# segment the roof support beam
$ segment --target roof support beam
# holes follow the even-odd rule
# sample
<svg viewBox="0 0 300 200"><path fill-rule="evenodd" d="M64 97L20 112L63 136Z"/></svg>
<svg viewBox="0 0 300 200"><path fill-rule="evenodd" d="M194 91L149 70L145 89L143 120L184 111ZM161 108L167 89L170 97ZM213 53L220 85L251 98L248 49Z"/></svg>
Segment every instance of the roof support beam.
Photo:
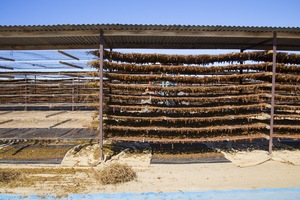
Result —
<svg viewBox="0 0 300 200"><path fill-rule="evenodd" d="M62 124L72 121L72 119L68 119L63 121L62 121L55 124L49 127L49 129L51 129Z"/></svg>
<svg viewBox="0 0 300 200"><path fill-rule="evenodd" d="M191 37L207 37L238 38L271 38L272 36L272 32L240 31L187 31L173 30L169 31L151 30L142 30L138 31L134 30L109 30L105 32L105 36L159 36L165 36L169 37L170 36ZM294 39L300 39L300 35L299 33L287 32L281 32L277 34L277 38Z"/></svg>
<svg viewBox="0 0 300 200"><path fill-rule="evenodd" d="M251 49L255 47L263 45L273 40L272 37L271 39L267 39L263 41L256 44L254 44L242 49L241 51L243 51Z"/></svg>
<svg viewBox="0 0 300 200"><path fill-rule="evenodd" d="M47 67L47 66L35 63L23 62L22 63L22 64L26 64L31 65L35 67L48 68L50 67ZM21 62L20 61L20 63L21 63Z"/></svg>
<svg viewBox="0 0 300 200"><path fill-rule="evenodd" d="M67 112L68 111L61 111L59 112L46 115L46 119L47 118L57 115Z"/></svg>
<svg viewBox="0 0 300 200"><path fill-rule="evenodd" d="M1 60L11 61L15 61L15 60L10 58L0 57Z"/></svg>
<svg viewBox="0 0 300 200"><path fill-rule="evenodd" d="M170 44L160 44L152 43L154 44L149 43L143 44L118 43L114 44L107 44L105 43L106 46L110 48L118 49L127 48L139 48L143 49L147 48L152 49L150 48L157 49L217 49L241 49L241 46L245 46L245 44L216 44L212 43L206 44ZM48 49L46 50L68 49L97 49L99 48L99 44L85 44L81 45L38 45L18 46L12 45L14 46L0 46L0 50L43 50ZM280 50L299 51L300 48L299 45L292 45L278 44L277 49ZM264 45L260 46L256 46L255 50L256 49L261 50L269 50L269 46L267 45ZM252 49L254 49L253 46Z"/></svg>
<svg viewBox="0 0 300 200"><path fill-rule="evenodd" d="M5 45L1 46L0 44L0 50L49 50L66 49L97 49L99 45L97 44L90 44L76 45L78 44L72 45L68 45L61 44L57 45L28 45L24 46L20 45Z"/></svg>
<svg viewBox="0 0 300 200"><path fill-rule="evenodd" d="M11 67L1 66L0 67L2 69L14 70L15 69Z"/></svg>
<svg viewBox="0 0 300 200"><path fill-rule="evenodd" d="M79 71L81 72L75 71L59 72L60 71L50 72L37 71L33 71L27 70L29 71L22 71L24 72L17 71L1 72L2 75L16 75L14 76L23 75L64 75L78 77L83 77L88 75L86 74L90 71Z"/></svg>
<svg viewBox="0 0 300 200"><path fill-rule="evenodd" d="M1 79L2 78L5 78L14 79L14 76L4 75L0 74Z"/></svg>
<svg viewBox="0 0 300 200"><path fill-rule="evenodd" d="M0 123L1 124L7 123L13 121L13 119L8 119L10 120L6 120L1 122Z"/></svg>
<svg viewBox="0 0 300 200"><path fill-rule="evenodd" d="M0 50L31 50L54 49L99 49L99 31L105 31L104 44L107 48L134 48L175 49L246 49L269 50L270 42L267 41L273 37L273 32L276 31L278 40L277 46L277 50L300 50L300 28L260 27L241 27L219 26L179 26L171 25L167 26L159 25L129 25L115 24L107 25L96 24L94 25L67 25L45 26L18 26L10 27L0 26ZM200 41L202 42L196 43L192 41ZM208 41L206 44L202 41Z"/></svg>
<svg viewBox="0 0 300 200"><path fill-rule="evenodd" d="M133 30L108 30L110 31L106 31L106 36L149 36L153 37L157 36L162 37L160 36L171 37L221 37L225 38L229 37L244 38L270 38L271 35L270 32L253 32L231 31L186 31L174 30L169 31L151 30L144 30L139 31Z"/></svg>
<svg viewBox="0 0 300 200"><path fill-rule="evenodd" d="M225 31L217 30L178 30L142 30L144 29L137 30L111 29L109 30L105 30L105 36L174 36L193 37L197 36L198 37L231 37L254 38L252 37L259 38L270 38L273 32L268 31L264 31L236 30L232 31L232 30ZM33 38L54 37L52 38L61 37L75 37L82 36L80 37L89 36L87 37L95 36L99 36L99 30L62 30L48 31L43 31L8 31L0 32L0 38ZM300 39L299 33L289 32L281 32L277 34L277 38L285 38Z"/></svg>
<svg viewBox="0 0 300 200"><path fill-rule="evenodd" d="M75 68L83 69L83 67L69 63L61 61L59 61L59 63L65 65Z"/></svg>
<svg viewBox="0 0 300 200"><path fill-rule="evenodd" d="M84 75L78 74L62 73L62 71L59 75L67 76L72 77L86 77Z"/></svg>
<svg viewBox="0 0 300 200"><path fill-rule="evenodd" d="M43 31L9 31L1 32L0 30L0 38L36 38L51 37L55 38L56 37L70 37L83 36L81 37L88 36L99 36L99 30L77 30L79 31L73 30L65 30L57 31L59 30L53 31L49 31L45 30Z"/></svg>
<svg viewBox="0 0 300 200"><path fill-rule="evenodd" d="M61 50L58 50L58 52L68 57L72 58L76 60L80 60L80 59L65 52Z"/></svg>

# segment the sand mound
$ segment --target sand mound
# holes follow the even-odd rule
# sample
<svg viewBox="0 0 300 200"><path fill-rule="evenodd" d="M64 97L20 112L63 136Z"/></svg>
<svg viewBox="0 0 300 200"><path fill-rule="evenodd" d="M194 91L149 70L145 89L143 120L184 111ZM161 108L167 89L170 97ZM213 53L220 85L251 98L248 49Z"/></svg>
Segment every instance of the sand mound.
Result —
<svg viewBox="0 0 300 200"><path fill-rule="evenodd" d="M116 163L127 164L135 168L142 168L146 167L150 165L151 158L151 154L150 153L138 154L133 154L129 153L125 150L116 155L111 157L111 159L107 160L105 158L105 162L101 162L99 156L99 144L86 144L84 145L79 145L73 148L67 152L61 164L62 166L75 167L103 167L109 164Z"/></svg>
<svg viewBox="0 0 300 200"><path fill-rule="evenodd" d="M300 152L299 150L295 151L289 151L285 150L279 151L274 151L272 155L269 155L267 151L257 150L253 150L255 151L243 152L229 152L231 153L226 152L222 152L226 158L227 159L229 160L234 164L239 167L248 167L262 164L266 162L271 160L289 164L296 165L300 166Z"/></svg>
<svg viewBox="0 0 300 200"><path fill-rule="evenodd" d="M284 151L277 151L273 152L273 160L278 161L289 164L300 166L300 150L292 151L282 150Z"/></svg>
<svg viewBox="0 0 300 200"><path fill-rule="evenodd" d="M256 151L246 152L230 152L232 153L225 152L221 152L224 154L225 158L229 160L234 164L239 167L245 167L258 165L263 163L271 159L271 158L266 151L258 150L254 150Z"/></svg>
<svg viewBox="0 0 300 200"><path fill-rule="evenodd" d="M77 167L81 167L98 166L110 164L116 162L125 164L125 163L137 168L142 168L146 167L150 165L151 157L151 153L143 154L130 154L125 150L120 153L101 163L98 152L99 150L99 144L86 144L77 146L68 151L64 158L62 162L62 166ZM239 167L249 167L259 165L271 160L283 163L295 165L300 166L300 150L290 151L285 150L273 151L273 155L269 155L267 151L259 150L255 150L253 151L247 151L225 152L221 152L224 154L225 158L229 160L234 164Z"/></svg>
<svg viewBox="0 0 300 200"><path fill-rule="evenodd" d="M99 150L99 145L97 144L89 145L91 144L88 144L84 145L79 145L75 147L68 151L63 160L61 164L63 166L68 166L73 167L78 166L96 166L99 162L100 164L100 159L95 157L95 152L98 147Z"/></svg>

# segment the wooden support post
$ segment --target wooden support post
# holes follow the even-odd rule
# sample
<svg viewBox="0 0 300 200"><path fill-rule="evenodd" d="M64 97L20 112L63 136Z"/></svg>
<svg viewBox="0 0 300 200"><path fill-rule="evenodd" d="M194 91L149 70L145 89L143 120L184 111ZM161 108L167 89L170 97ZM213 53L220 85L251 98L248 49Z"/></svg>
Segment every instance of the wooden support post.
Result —
<svg viewBox="0 0 300 200"><path fill-rule="evenodd" d="M103 153L103 58L104 48L103 50L104 42L104 38L103 31L100 31L100 40L99 59L99 140L100 152L100 156L101 162L104 158Z"/></svg>
<svg viewBox="0 0 300 200"><path fill-rule="evenodd" d="M37 94L37 87L36 82L37 78L36 80L36 74L35 76L34 83L34 87L35 91L34 89L34 94Z"/></svg>
<svg viewBox="0 0 300 200"><path fill-rule="evenodd" d="M24 108L25 111L27 111L27 77L25 74L25 83L24 94L24 98L25 102L23 103L25 103Z"/></svg>
<svg viewBox="0 0 300 200"><path fill-rule="evenodd" d="M74 111L74 77L72 80L72 111Z"/></svg>
<svg viewBox="0 0 300 200"><path fill-rule="evenodd" d="M272 83L271 100L271 111L270 126L270 130L269 147L269 152L270 156L272 154L273 140L273 135L274 123L274 119L275 101L275 88L276 66L276 56L277 36L276 32L273 32L273 60L272 79Z"/></svg>
<svg viewBox="0 0 300 200"><path fill-rule="evenodd" d="M242 77L240 80L240 85L244 84L243 83ZM243 74L243 69L238 70L240 71L240 74ZM241 94L243 92L242 89L238 92ZM243 53L244 50L240 50L240 53ZM244 62L242 61L240 62L241 66Z"/></svg>
<svg viewBox="0 0 300 200"><path fill-rule="evenodd" d="M76 101L78 104L79 100L79 83L80 81L78 76L77 78L76 89L76 93L75 98L76 96Z"/></svg>
<svg viewBox="0 0 300 200"><path fill-rule="evenodd" d="M110 104L112 99L111 96L112 91L110 86L109 91L109 95L110 93L109 98L109 102ZM110 53L109 62L112 62L112 48L110 48ZM109 79L109 83L111 84L112 83L112 79L110 77ZM112 71L110 68L109 70L110 74Z"/></svg>

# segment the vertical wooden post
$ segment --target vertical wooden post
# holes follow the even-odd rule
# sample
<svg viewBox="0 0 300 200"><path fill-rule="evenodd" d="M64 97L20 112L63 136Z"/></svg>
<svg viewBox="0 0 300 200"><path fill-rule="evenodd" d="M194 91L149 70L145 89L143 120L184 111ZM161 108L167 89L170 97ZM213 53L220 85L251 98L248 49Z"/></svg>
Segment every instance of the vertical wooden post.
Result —
<svg viewBox="0 0 300 200"><path fill-rule="evenodd" d="M109 103L111 103L112 97L111 99L112 90L110 86L109 88L109 95L110 93L109 98ZM110 51L109 62L112 62L112 48L110 48ZM109 83L111 84L112 83L112 79L110 77L109 79ZM110 74L112 71L110 68L109 70Z"/></svg>
<svg viewBox="0 0 300 200"><path fill-rule="evenodd" d="M78 76L77 78L76 89L76 97L75 95L76 99L77 104L79 101L79 85L80 81Z"/></svg>
<svg viewBox="0 0 300 200"><path fill-rule="evenodd" d="M272 154L273 140L273 135L274 123L274 119L275 101L275 86L276 68L276 52L277 40L277 36L276 32L273 32L273 58L272 63L273 61L272 77L272 81L271 98L271 111L270 126L270 130L269 147L269 152L270 156Z"/></svg>
<svg viewBox="0 0 300 200"><path fill-rule="evenodd" d="M24 95L25 105L24 106L24 110L27 111L27 75L25 75L25 82Z"/></svg>
<svg viewBox="0 0 300 200"><path fill-rule="evenodd" d="M74 111L74 77L72 80L72 111Z"/></svg>
<svg viewBox="0 0 300 200"><path fill-rule="evenodd" d="M243 69L241 69L239 70L240 74L243 74ZM243 83L243 81L241 77L240 82L239 84L242 85ZM243 51L241 48L240 53L243 53L244 50ZM241 66L244 62L242 61L240 61ZM240 95L243 91L241 90L239 91Z"/></svg>
<svg viewBox="0 0 300 200"><path fill-rule="evenodd" d="M37 90L36 81L36 76L35 74L35 78L34 81L35 79L34 84L35 88L34 93L37 94Z"/></svg>
<svg viewBox="0 0 300 200"><path fill-rule="evenodd" d="M103 58L104 48L103 50L104 40L103 31L100 31L100 40L99 59L99 138L100 152L100 156L101 162L104 158L103 153Z"/></svg>

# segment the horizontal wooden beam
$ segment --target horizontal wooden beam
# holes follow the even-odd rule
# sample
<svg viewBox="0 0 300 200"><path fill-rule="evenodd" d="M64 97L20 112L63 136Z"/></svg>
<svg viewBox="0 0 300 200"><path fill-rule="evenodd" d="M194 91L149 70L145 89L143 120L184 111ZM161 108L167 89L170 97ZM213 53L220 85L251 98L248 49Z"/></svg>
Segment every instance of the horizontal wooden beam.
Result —
<svg viewBox="0 0 300 200"><path fill-rule="evenodd" d="M272 37L272 31L271 33L267 32L250 32L228 31L178 31L180 30L172 31L148 30L141 31L131 30L109 30L104 32L105 37L106 36L129 36L158 37L156 36L163 37L211 37L209 38L217 37L221 37L226 38L230 37L239 38L268 38Z"/></svg>
<svg viewBox="0 0 300 200"><path fill-rule="evenodd" d="M12 61L16 61L15 60L10 58L0 57L0 60Z"/></svg>
<svg viewBox="0 0 300 200"><path fill-rule="evenodd" d="M83 69L83 67L69 63L61 61L59 61L59 63L65 65L76 68Z"/></svg>
<svg viewBox="0 0 300 200"><path fill-rule="evenodd" d="M47 118L57 115L68 112L66 111L61 111L59 112L58 112L46 115L46 119Z"/></svg>
<svg viewBox="0 0 300 200"><path fill-rule="evenodd" d="M265 50L269 49L271 45L267 41L267 44L261 44L269 39L273 39L273 32L277 31L278 47L279 50L300 50L300 28L244 27L208 26L178 26L172 25L168 26L144 25L124 25L120 24L110 25L73 25L43 26L2 27L0 25L0 50L23 50L66 49L98 49L100 32L104 33L105 48L143 48L166 49L249 49L247 48ZM186 43L180 42L176 44L175 41L186 41ZM63 54L75 59L75 56ZM211 41L203 45L203 41ZM172 38L169 40L165 38Z"/></svg>
<svg viewBox="0 0 300 200"><path fill-rule="evenodd" d="M113 35L104 35L105 42L103 47L108 48L136 48L147 49L145 48L154 49L248 49L250 48L256 50L269 50L272 46L267 41L270 37L245 37L241 35L238 37L224 37L219 34L214 43L214 36L209 35L206 37L201 36L201 34L192 36L194 37L186 37L185 43L164 42L163 38L168 36L167 35L163 35L156 40L154 36L140 35L118 35L118 33L113 33ZM0 43L0 50L38 50L77 49L99 49L99 36L95 35L92 39L86 40L84 38L77 42L66 42L71 37L67 36L58 39L64 43L57 43L57 45L48 44L47 40L43 41L43 37L39 38L42 41L38 44L34 43L30 44L30 38L21 38L26 40L26 44L18 43L12 43L9 45L6 43L2 45ZM297 39L296 37L290 38L282 38L278 37L278 50L300 51L300 33ZM123 42L116 38L121 36L130 37L129 42L125 41ZM207 43L201 42L201 38L209 38L211 42ZM135 42L135 37L141 37L145 37L146 38ZM180 37L185 37L184 35Z"/></svg>
<svg viewBox="0 0 300 200"><path fill-rule="evenodd" d="M117 136L113 136L109 138L110 140L115 141L138 142L159 143L188 143L211 142L232 141L245 140L262 139L266 139L267 137L266 135L261 133L256 133L258 134L252 134L233 136L226 135L214 137L208 137L188 138L158 138L146 136L146 137L141 134L141 136L134 137L126 136L121 136L123 137Z"/></svg>
<svg viewBox="0 0 300 200"><path fill-rule="evenodd" d="M80 59L65 52L61 50L58 50L58 52L68 57L72 58L76 60L80 60Z"/></svg>
<svg viewBox="0 0 300 200"><path fill-rule="evenodd" d="M91 71L81 71L75 72L77 71L70 71L62 72L56 71L50 72L44 71L46 72L40 71L31 71L27 70L29 71L13 71L1 72L2 75L61 75L76 76L88 76L88 73Z"/></svg>
<svg viewBox="0 0 300 200"><path fill-rule="evenodd" d="M0 67L2 69L14 70L15 69L11 67L1 66Z"/></svg>
<svg viewBox="0 0 300 200"><path fill-rule="evenodd" d="M49 127L51 129L62 124L72 121L72 119L69 119L62 121L55 124Z"/></svg>
<svg viewBox="0 0 300 200"><path fill-rule="evenodd" d="M240 50L243 51L250 49L256 48L258 46L262 46L266 44L267 43L271 42L272 40L272 38L268 38L270 39L267 39L263 41L256 44L252 44L248 46L243 49ZM267 45L270 46L272 45Z"/></svg>
<svg viewBox="0 0 300 200"><path fill-rule="evenodd" d="M2 32L0 30L0 38L33 38L54 37L72 37L79 36L77 37L92 36L99 36L100 30L62 30L60 31L12 31L6 32L8 31Z"/></svg>
<svg viewBox="0 0 300 200"><path fill-rule="evenodd" d="M152 37L159 36L166 36L195 37L224 37L226 38L231 37L254 38L272 38L273 31L269 32L260 31L215 31L211 30L207 31L200 31L178 30L124 30L117 29L113 30L104 30L104 36L148 36ZM95 36L99 36L100 30L60 30L62 31L56 30L58 31L14 31L10 32L6 31L0 32L0 38L32 38L39 37L37 38L50 37L82 37L89 36L87 37ZM296 39L294 38L300 39L300 34L293 32L278 32L278 38L291 38Z"/></svg>
<svg viewBox="0 0 300 200"><path fill-rule="evenodd" d="M14 78L14 76L4 75L1 73L0 72L0 77L3 78L15 79Z"/></svg>
<svg viewBox="0 0 300 200"><path fill-rule="evenodd" d="M23 94L18 95L20 94L10 95L4 95L0 94L0 98L8 97L12 98L11 97L17 98L18 97L36 97L34 98L43 97L72 97L74 96L79 97L90 97L98 95L96 93L95 95L89 94L27 94L21 95Z"/></svg>
<svg viewBox="0 0 300 200"><path fill-rule="evenodd" d="M81 45L73 44L68 44L50 45L37 44L39 45L28 44L30 45L0 45L0 50L48 50L67 49L97 49L99 45L97 44L79 44Z"/></svg>
<svg viewBox="0 0 300 200"><path fill-rule="evenodd" d="M1 122L0 123L1 124L7 123L13 121L13 119L8 119L10 120L6 120Z"/></svg>
<svg viewBox="0 0 300 200"><path fill-rule="evenodd" d="M216 47L219 49L242 49L246 48L253 43L242 45L234 44L236 45L228 44L148 44L150 43L144 44L132 44L124 43L122 44L104 44L105 48L111 48L115 49L116 48L123 49L127 48L154 49L216 49ZM34 45L22 46L10 45L0 46L0 50L47 50L68 49L95 49L99 48L99 44L88 44L80 45L62 44L60 45ZM277 49L279 50L300 51L300 46L294 45L283 45L279 44ZM252 48L254 50L270 50L270 45L260 45L252 44L256 46Z"/></svg>
<svg viewBox="0 0 300 200"><path fill-rule="evenodd" d="M22 64L26 64L31 65L34 67L49 68L47 66L36 63L24 62L22 62ZM20 61L20 63L21 63L21 62Z"/></svg>

